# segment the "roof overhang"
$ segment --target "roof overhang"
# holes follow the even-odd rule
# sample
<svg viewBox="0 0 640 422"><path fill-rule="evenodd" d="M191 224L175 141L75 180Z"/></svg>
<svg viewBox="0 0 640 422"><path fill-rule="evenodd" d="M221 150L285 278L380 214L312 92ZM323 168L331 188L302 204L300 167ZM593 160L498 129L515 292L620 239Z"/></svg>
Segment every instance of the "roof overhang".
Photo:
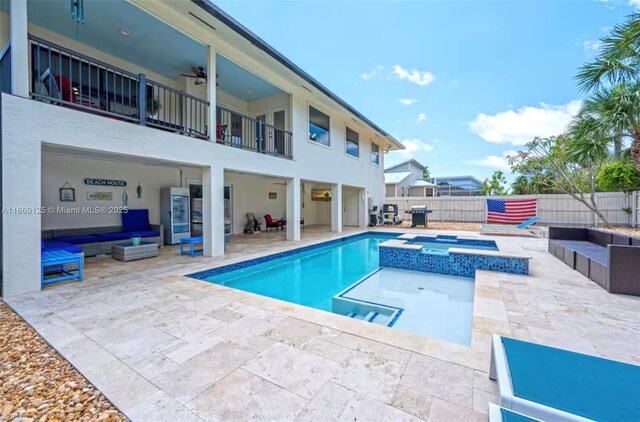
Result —
<svg viewBox="0 0 640 422"><path fill-rule="evenodd" d="M217 6L206 0L191 0L191 2L201 8L223 24L244 38L249 42L305 81L313 87L360 120L366 125L376 132L387 141L387 150L398 150L405 149L404 145L388 133L382 129L318 81L288 59L243 25L237 21Z"/></svg>

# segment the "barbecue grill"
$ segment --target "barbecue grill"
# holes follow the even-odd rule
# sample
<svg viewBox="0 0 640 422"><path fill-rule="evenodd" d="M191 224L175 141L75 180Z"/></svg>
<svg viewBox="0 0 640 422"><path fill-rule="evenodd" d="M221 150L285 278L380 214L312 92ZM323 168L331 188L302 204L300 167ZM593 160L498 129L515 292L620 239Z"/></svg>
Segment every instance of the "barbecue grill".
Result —
<svg viewBox="0 0 640 422"><path fill-rule="evenodd" d="M419 225L423 225L426 229L428 219L427 215L433 211L429 210L424 206L412 206L410 210L406 210L404 213L411 214L411 227L414 228Z"/></svg>

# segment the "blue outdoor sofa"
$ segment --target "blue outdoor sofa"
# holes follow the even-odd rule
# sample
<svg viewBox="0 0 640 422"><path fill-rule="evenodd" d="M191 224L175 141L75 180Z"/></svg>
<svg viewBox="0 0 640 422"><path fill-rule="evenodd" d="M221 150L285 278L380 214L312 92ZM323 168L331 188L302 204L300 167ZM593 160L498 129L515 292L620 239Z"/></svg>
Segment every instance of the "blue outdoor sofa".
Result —
<svg viewBox="0 0 640 422"><path fill-rule="evenodd" d="M127 240L136 235L142 237L145 241L158 243L161 247L164 243L163 226L149 223L149 214L147 209L130 209L125 213L121 213L122 226L112 226L92 228L63 229L45 230L42 234L42 251L65 250L74 253L84 252L84 256L92 256L111 253L111 246L116 243L120 243Z"/></svg>

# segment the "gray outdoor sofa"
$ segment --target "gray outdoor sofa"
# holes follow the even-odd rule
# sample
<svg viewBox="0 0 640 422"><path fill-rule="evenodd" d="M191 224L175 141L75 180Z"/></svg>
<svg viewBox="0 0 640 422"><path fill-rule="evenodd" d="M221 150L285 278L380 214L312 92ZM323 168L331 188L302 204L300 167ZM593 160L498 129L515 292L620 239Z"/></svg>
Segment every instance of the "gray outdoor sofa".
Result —
<svg viewBox="0 0 640 422"><path fill-rule="evenodd" d="M640 296L640 238L628 236L587 228L549 227L548 251L570 267L584 275L611 293L616 293Z"/></svg>

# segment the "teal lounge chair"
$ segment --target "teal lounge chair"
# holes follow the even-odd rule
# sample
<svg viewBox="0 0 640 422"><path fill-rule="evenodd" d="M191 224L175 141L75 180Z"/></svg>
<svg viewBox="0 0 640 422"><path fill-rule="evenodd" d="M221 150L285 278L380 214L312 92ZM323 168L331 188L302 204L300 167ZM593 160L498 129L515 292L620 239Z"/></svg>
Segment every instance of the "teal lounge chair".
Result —
<svg viewBox="0 0 640 422"><path fill-rule="evenodd" d="M501 407L528 417L545 421L640 421L640 366L633 365L495 335L493 337L490 377L498 382Z"/></svg>
<svg viewBox="0 0 640 422"><path fill-rule="evenodd" d="M493 231L512 231L536 234L540 233L544 236L546 232L545 228L535 227L531 227L536 223L542 219L539 217L533 217L517 225L490 225L486 224L481 226L480 232Z"/></svg>
<svg viewBox="0 0 640 422"><path fill-rule="evenodd" d="M528 417L520 413L515 412L498 406L492 403L489 403L489 422L541 422L540 419Z"/></svg>

